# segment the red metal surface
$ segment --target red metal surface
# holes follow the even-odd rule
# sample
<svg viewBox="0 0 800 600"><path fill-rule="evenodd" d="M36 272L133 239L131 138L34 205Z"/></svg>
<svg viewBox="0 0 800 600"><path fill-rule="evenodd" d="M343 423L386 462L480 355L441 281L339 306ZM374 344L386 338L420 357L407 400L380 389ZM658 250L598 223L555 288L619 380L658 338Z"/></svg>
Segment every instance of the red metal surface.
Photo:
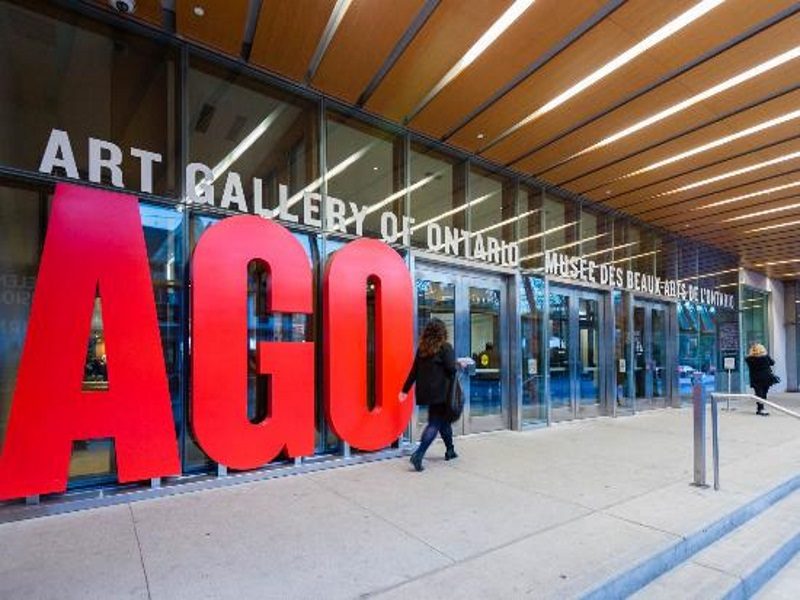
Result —
<svg viewBox="0 0 800 600"><path fill-rule="evenodd" d="M359 239L338 250L328 261L324 279L325 400L328 422L335 433L353 447L364 450L377 450L388 446L400 437L412 416L413 396L400 403L398 397L413 356L412 329L413 325L412 284L408 269L400 256L386 244L373 239ZM375 379L376 401L374 409L369 410L367 402L367 280L375 282Z"/></svg>
<svg viewBox="0 0 800 600"><path fill-rule="evenodd" d="M0 499L65 491L73 441L106 438L114 439L118 479L125 482L178 474L180 466L147 255L137 198L133 196L60 183L56 188L11 410L4 447L0 459ZM82 383L96 290L101 295L109 387L107 391L82 391Z"/></svg>
<svg viewBox="0 0 800 600"><path fill-rule="evenodd" d="M257 423L251 423L247 413L248 371L247 323L247 304L248 264L259 260L268 270L267 311L282 313L312 313L312 279L309 261L301 245L288 230L275 223L256 216L235 216L213 225L201 237L194 252L192 270L193 287L192 292L192 426L197 442L212 460L235 469L247 469L262 466L276 457L284 447L290 457L314 454L314 344L310 342L261 342L258 346L258 368L260 373L270 375L268 417Z"/></svg>

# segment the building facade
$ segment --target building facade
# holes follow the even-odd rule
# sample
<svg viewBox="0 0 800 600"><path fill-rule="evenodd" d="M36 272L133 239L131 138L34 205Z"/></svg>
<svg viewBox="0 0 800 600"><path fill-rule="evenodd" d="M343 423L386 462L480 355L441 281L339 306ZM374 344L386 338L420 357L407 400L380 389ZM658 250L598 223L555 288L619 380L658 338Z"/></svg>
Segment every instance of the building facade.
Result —
<svg viewBox="0 0 800 600"><path fill-rule="evenodd" d="M0 76L0 444L6 433L55 186L59 181L136 195L144 234L182 474L173 483L224 474L197 444L191 428L190 398L193 325L189 262L200 237L216 223L239 214L257 215L284 225L302 246L313 271L314 305L311 314L268 313L261 292L270 274L254 263L249 270L247 348L252 363L258 341L314 341L317 349L316 382L324 385L323 278L331 257L349 241L363 237L383 240L404 259L413 282L416 332L433 316L445 321L457 355L474 357L477 371L463 382L467 403L457 434L526 428L586 417L631 415L642 410L680 406L690 400L694 380L708 390L744 391L743 352L751 342L765 343L776 358L782 386L797 387L795 287L740 268L738 257L665 231L419 135L337 101L180 40L126 24L42 2L1 2L3 65ZM74 440L67 494L42 501L55 502L118 487L113 439ZM102 392L114 383L108 371L103 316L103 290L98 288L87 341L83 390ZM328 426L318 385L314 455L322 458L352 453ZM269 417L266 384L252 368L248 377L248 416L254 423ZM394 448L418 438L425 411L418 410ZM368 326L367 378L374 372L373 317ZM366 281L363 302L374 315L375 286Z"/></svg>

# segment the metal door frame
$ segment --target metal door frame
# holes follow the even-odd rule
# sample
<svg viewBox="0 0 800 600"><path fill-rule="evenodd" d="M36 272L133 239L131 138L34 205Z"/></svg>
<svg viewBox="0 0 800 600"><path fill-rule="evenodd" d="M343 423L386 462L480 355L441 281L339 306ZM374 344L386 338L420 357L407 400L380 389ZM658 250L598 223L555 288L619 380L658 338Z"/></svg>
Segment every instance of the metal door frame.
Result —
<svg viewBox="0 0 800 600"><path fill-rule="evenodd" d="M581 299L592 300L597 303L598 319L598 347L597 367L599 371L597 384L598 394L598 415L608 414L608 399L609 355L613 355L603 341L606 337L609 314L609 294L596 289L565 286L551 283L547 292L547 318L546 325L547 337L545 347L547 358L547 378L548 384L550 379L549 342L553 334L550 313L550 295L555 294L566 296L569 300L568 327L569 344L567 362L571 416L572 421L579 418L580 373L578 373L579 321L579 304ZM548 423L552 420L551 400L548 386Z"/></svg>
<svg viewBox="0 0 800 600"><path fill-rule="evenodd" d="M423 263L418 260L414 266L413 280L428 280L454 285L455 291L454 340L451 340L457 357L471 356L471 342L469 288L497 289L500 293L500 312L499 316L500 342L499 354L500 359L501 414L497 419L497 427L489 428L472 428L470 393L470 381L468 377L462 377L461 381L465 398L464 411L460 420L453 424L454 435L462 435L511 427L511 379L510 374L513 369L509 320L512 312L508 304L509 299L508 286L514 283L514 279L499 273L485 273L437 264ZM415 410L415 416L412 420L412 439L416 440L419 436L419 417ZM417 328L418 316L417 295L414 299L415 329ZM416 331L415 339L418 339L420 331Z"/></svg>
<svg viewBox="0 0 800 600"><path fill-rule="evenodd" d="M651 300L634 297L631 310L632 320L635 324L634 312L637 307L645 309L644 331L642 340L645 356L645 395L642 399L652 404L657 400L663 403L665 407L671 404L672 379L670 375L673 370L671 366L672 361L669 341L673 311L668 303L659 302ZM653 333L652 314L653 310L661 310L664 315L664 347L665 355L663 359L664 380L664 394L660 396L654 396L654 378L655 374L652 368L653 362ZM632 395L634 412L638 410L637 404L639 399L636 394L635 385L635 360L632 365L634 375L632 383L633 389ZM632 347L632 351L635 357L635 348ZM633 327L630 332L633 334Z"/></svg>

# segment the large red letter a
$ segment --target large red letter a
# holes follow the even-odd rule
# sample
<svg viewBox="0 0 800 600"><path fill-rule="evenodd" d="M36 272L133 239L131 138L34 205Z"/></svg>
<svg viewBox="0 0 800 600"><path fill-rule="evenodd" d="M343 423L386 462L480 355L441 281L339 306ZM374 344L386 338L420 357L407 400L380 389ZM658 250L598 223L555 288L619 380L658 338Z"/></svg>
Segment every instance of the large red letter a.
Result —
<svg viewBox="0 0 800 600"><path fill-rule="evenodd" d="M56 190L31 310L27 337L20 364L3 453L0 457L0 500L65 490L73 440L114 438L119 481L124 482L177 474L180 468L142 226L136 197L62 184ZM82 392L82 380L95 296L98 286L102 300L104 330L108 361L109 391Z"/></svg>

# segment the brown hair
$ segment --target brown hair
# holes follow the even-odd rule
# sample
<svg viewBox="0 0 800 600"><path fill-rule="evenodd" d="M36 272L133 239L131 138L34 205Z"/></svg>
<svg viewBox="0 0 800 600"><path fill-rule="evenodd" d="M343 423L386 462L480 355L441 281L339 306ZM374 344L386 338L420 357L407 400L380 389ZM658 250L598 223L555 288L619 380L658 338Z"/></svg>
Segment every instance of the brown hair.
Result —
<svg viewBox="0 0 800 600"><path fill-rule="evenodd" d="M432 318L426 325L422 333L419 344L419 355L422 357L429 357L438 353L447 339L447 330L444 322L436 318Z"/></svg>

